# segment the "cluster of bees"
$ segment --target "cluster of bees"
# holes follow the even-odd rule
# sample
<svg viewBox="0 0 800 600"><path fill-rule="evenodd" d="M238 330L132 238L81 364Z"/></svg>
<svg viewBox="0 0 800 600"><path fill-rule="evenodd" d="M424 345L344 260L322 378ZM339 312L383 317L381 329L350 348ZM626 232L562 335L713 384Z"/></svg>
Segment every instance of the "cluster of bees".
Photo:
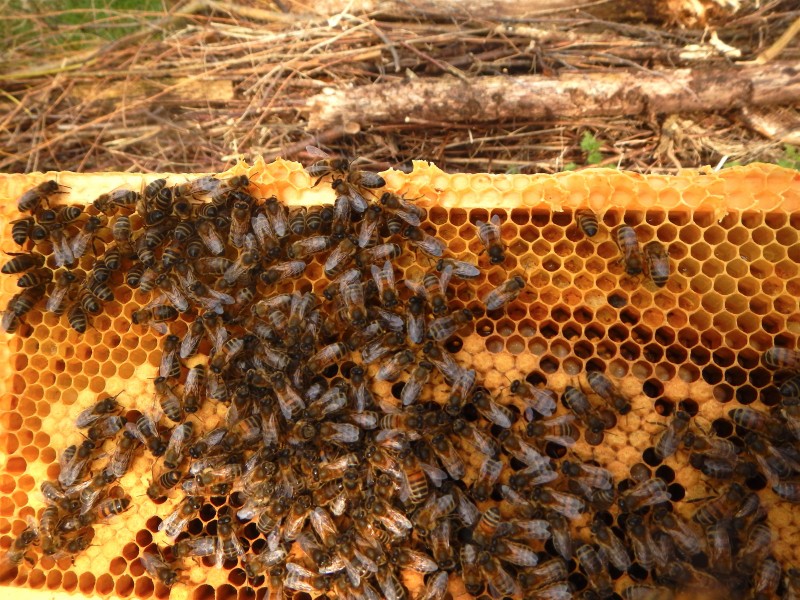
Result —
<svg viewBox="0 0 800 600"><path fill-rule="evenodd" d="M688 449L693 466L728 486L685 519L675 511L670 484L641 463L621 482L596 462L580 460L569 451L581 437L597 446L632 405L613 380L596 370L560 394L526 380L513 381L506 392L496 396L482 384L476 371L459 364L454 336L468 327L474 313L451 308L452 279L473 280L482 274L479 265L448 256L446 245L421 227L427 212L408 198L380 190L386 184L378 174L358 170L348 161L323 156L306 170L317 182L329 179L336 196L334 204L289 210L277 197L257 198L248 176L206 177L173 186L157 179L140 191L116 190L97 199L86 209L52 206L61 186L47 181L19 199L19 211L30 214L14 223L13 239L28 250L3 265L3 273L20 273L22 292L11 300L1 320L4 331L13 331L39 300L82 333L121 284L152 294L149 302L132 314L132 323L163 335L153 410L129 422L117 397L103 397L80 414L76 424L86 439L62 452L59 479L41 484L47 506L13 542L4 560L14 568L32 560L34 546L55 559L77 554L90 544L94 527L130 508L132 500L117 483L139 456L148 456L154 473L146 494L155 503L180 496L175 510L158 525L170 544L145 550L139 558L148 575L168 587L180 581L181 564L189 558L210 557L219 567L241 567L252 587L265 587L277 598L294 591L345 599L407 599L404 571L418 572L423 581L416 599L445 599L451 577L459 577L470 594L552 599L612 597L616 580L626 571L631 581L621 592L625 600L668 599L678 589L759 598L800 593L800 571L782 568L771 554L771 534L758 495L743 484L759 472L781 497L797 503L798 377L782 384L787 399L777 416L739 407L730 414L746 444L703 432L685 411L676 412L654 443L659 460ZM656 286L664 286L670 269L666 251L655 241L640 250L634 230L622 225L616 235L628 274L646 271ZM506 254L498 217L475 224L489 264L504 264ZM527 279L515 274L480 298L487 311L500 311L521 294ZM328 282L321 292L278 293L279 285L302 276L314 259ZM407 252L429 267L420 280L396 282L393 262ZM211 498L228 500L198 535L186 530ZM206 429L195 415L207 403L222 403L226 415L216 427ZM769 365L798 369L800 354L776 348L765 357ZM590 238L599 230L595 215L578 210L576 223ZM170 323L182 316L191 323L182 337L170 332ZM90 248L96 257L88 273L74 265ZM374 393L376 381L395 383L392 395ZM246 523L254 523L259 535L254 541L241 535ZM434 399L433 386L448 390ZM576 535L578 523L590 526Z"/></svg>
<svg viewBox="0 0 800 600"><path fill-rule="evenodd" d="M669 256L665 247L657 240L651 240L641 247L635 230L630 225L622 224L614 231L614 238L622 254L621 261L624 265L625 271L629 276L638 276L645 272L654 285L659 288L664 287L668 281L670 269ZM576 220L582 232L590 238L596 236L599 230L599 223L596 215L589 209L578 209L576 213Z"/></svg>

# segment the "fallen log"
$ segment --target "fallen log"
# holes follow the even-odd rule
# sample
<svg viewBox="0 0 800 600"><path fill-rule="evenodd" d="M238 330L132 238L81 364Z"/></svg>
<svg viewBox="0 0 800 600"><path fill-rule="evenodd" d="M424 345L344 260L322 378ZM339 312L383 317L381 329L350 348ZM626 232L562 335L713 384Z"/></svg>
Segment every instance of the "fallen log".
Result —
<svg viewBox="0 0 800 600"><path fill-rule="evenodd" d="M665 70L619 70L590 73L565 73L555 77L535 76L496 76L459 79L455 78L415 79L400 83L367 85L349 89L329 89L310 98L307 103L310 130L321 130L351 122L363 125L403 123L438 123L466 122L475 123L546 120L608 116L719 111L754 106L794 105L800 98L800 61L738 66L728 63L692 68Z"/></svg>

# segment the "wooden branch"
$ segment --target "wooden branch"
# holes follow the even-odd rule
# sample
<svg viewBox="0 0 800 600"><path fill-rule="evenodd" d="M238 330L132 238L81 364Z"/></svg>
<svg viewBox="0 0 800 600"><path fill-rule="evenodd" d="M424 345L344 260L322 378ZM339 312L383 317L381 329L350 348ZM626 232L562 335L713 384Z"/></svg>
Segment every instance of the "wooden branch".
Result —
<svg viewBox="0 0 800 600"><path fill-rule="evenodd" d="M637 21L647 20L660 22L677 13L671 11L691 3L686 0L628 0L599 1L595 0L314 0L283 0L286 7L294 13L304 13L311 12L321 16L331 16L341 13L359 14L366 13L407 18L411 15L428 18L454 18L483 20L489 17L498 21L514 21L559 13L581 11L601 19Z"/></svg>
<svg viewBox="0 0 800 600"><path fill-rule="evenodd" d="M416 79L398 84L368 85L346 90L332 90L313 96L307 103L310 130L322 130L351 121L365 125L415 122L441 123L462 122L477 123L544 120L608 116L719 111L748 106L793 105L800 99L800 62L777 62L764 65L735 66L727 64L701 68L652 71L634 70L593 73L571 73L553 77L534 76L484 77L462 80L452 78Z"/></svg>

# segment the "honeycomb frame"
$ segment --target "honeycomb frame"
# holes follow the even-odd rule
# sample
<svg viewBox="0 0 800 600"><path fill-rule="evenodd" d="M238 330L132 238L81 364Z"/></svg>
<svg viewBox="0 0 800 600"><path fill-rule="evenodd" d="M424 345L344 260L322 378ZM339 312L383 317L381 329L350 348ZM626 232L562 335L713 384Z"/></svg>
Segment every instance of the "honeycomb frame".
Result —
<svg viewBox="0 0 800 600"><path fill-rule="evenodd" d="M738 403L762 406L777 401L761 393L772 381L759 356L773 344L795 347L800 336L800 173L768 165L682 172L676 176L640 175L599 168L550 176L448 174L418 161L412 173L384 172L388 190L420 199L430 212L425 228L436 230L456 256L479 259L480 246L472 224L498 213L508 250L505 265L487 269L478 281L477 296L503 280L504 272L526 274L531 286L500 318L479 317L471 334L462 336L461 364L477 369L490 389L507 387L508 379L523 378L537 371L548 376L548 386L559 391L576 380L592 360L600 361L632 402L634 410L617 425L627 436L610 436L602 447L580 446L574 451L584 459L594 458L623 480L661 429L655 412L666 413L682 399L696 401L700 417L710 424ZM78 432L58 430L60 422L71 421L102 392L123 392L125 410L141 412L152 403L151 382L158 367L159 337L129 324L131 311L147 299L131 292L107 307L84 336L79 336L61 319L35 311L26 319L32 330L30 336L8 335L0 350L0 410L0 492L0 552L25 526L24 518L44 505L37 484L57 472L57 452L78 439ZM143 548L160 539L155 520L171 513L173 501L157 505L135 501L131 510L98 530L92 546L71 564L37 565L6 583L35 597L80 593L106 597L165 597L165 589L153 585L136 560ZM0 249L14 251L9 222L18 215L13 201L25 190L52 177L70 189L67 202L90 201L102 191L125 186L137 189L160 175L50 173L0 176ZM635 227L640 240L658 239L668 247L672 265L669 283L661 291L642 279L625 277L610 230L623 221ZM265 196L276 194L290 206L333 201L329 187L315 186L299 164L279 160L271 164L237 165L229 174L247 173ZM170 598L246 598L233 572L190 568L186 585L176 585ZM791 564L800 564L800 514L766 490L770 523L779 533L774 554ZM684 455L664 461L689 498L703 498L711 492L697 471L689 469ZM578 232L571 211L587 205L602 215L603 231L591 241ZM142 469L141 459L120 483L133 498L144 494L150 472ZM453 307L471 307L475 301L456 286ZM0 288L0 303L16 291L13 278L5 277ZM412 277L424 268L405 261L405 277ZM186 181L187 175L168 175L171 184ZM307 276L299 281L320 291ZM450 590L459 599L464 588Z"/></svg>

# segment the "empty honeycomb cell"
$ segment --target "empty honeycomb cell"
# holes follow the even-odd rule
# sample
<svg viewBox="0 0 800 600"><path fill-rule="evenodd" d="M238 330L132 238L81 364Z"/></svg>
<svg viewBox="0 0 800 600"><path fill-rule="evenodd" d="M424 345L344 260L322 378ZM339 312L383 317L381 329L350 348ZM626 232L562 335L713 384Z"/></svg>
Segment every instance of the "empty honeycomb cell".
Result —
<svg viewBox="0 0 800 600"><path fill-rule="evenodd" d="M780 315L771 314L769 315L764 315L761 319L761 328L765 331L771 334L777 334L784 330L786 326L785 319Z"/></svg>
<svg viewBox="0 0 800 600"><path fill-rule="evenodd" d="M639 310L635 307L627 306L620 311L619 316L620 320L625 324L630 326L635 325L639 323L641 319L641 314ZM656 323L649 323L649 325L654 326L661 324L658 322Z"/></svg>
<svg viewBox="0 0 800 600"><path fill-rule="evenodd" d="M699 242L691 246L691 254L693 258L700 261L704 261L711 256L711 248L707 243Z"/></svg>
<svg viewBox="0 0 800 600"><path fill-rule="evenodd" d="M737 280L737 288L738 292L746 296L754 296L757 294L760 287L758 280L749 276L747 276ZM734 277L739 277L738 275L730 274Z"/></svg>
<svg viewBox="0 0 800 600"><path fill-rule="evenodd" d="M542 336L547 339L551 339L557 335L559 331L559 327L558 323L548 319L549 320L542 321L539 326L539 331Z"/></svg>
<svg viewBox="0 0 800 600"><path fill-rule="evenodd" d="M746 211L741 214L741 222L743 226L751 230L758 228L764 221L764 216L762 212L758 211Z"/></svg>
<svg viewBox="0 0 800 600"><path fill-rule="evenodd" d="M736 320L734 316L724 311L714 315L712 322L712 327L721 332L730 332L736 325Z"/></svg>
<svg viewBox="0 0 800 600"><path fill-rule="evenodd" d="M667 320L668 324L672 327L679 328L685 326L688 322L688 316L683 310L675 308L671 310L667 313Z"/></svg>
<svg viewBox="0 0 800 600"><path fill-rule="evenodd" d="M114 580L108 573L104 573L97 578L95 585L95 590L98 594L103 595L107 595L111 593L114 589Z"/></svg>
<svg viewBox="0 0 800 600"><path fill-rule="evenodd" d="M545 354L540 360L539 364L539 368L546 374L550 374L554 373L558 371L560 367L560 360L554 356L550 354Z"/></svg>
<svg viewBox="0 0 800 600"><path fill-rule="evenodd" d="M638 308L643 309L647 308L652 305L653 301L653 296L650 291L643 289L638 289L632 294L630 298L630 302L633 306Z"/></svg>
<svg viewBox="0 0 800 600"><path fill-rule="evenodd" d="M671 242L667 247L667 252L670 258L672 263L676 264L683 260L688 255L688 249L686 245L681 242Z"/></svg>
<svg viewBox="0 0 800 600"><path fill-rule="evenodd" d="M735 350L739 350L745 347L747 343L747 336L744 332L734 329L726 333L725 338L725 342L727 346Z"/></svg>
<svg viewBox="0 0 800 600"><path fill-rule="evenodd" d="M515 323L512 320L504 318L497 322L495 329L498 334L504 337L511 335L515 331L516 327Z"/></svg>
<svg viewBox="0 0 800 600"><path fill-rule="evenodd" d="M565 357L571 353L570 346L566 341L560 340L556 340L550 343L550 352L556 357L560 359Z"/></svg>
<svg viewBox="0 0 800 600"><path fill-rule="evenodd" d="M784 227L777 232L775 238L778 243L786 247L790 247L796 244L798 239L798 232L795 228L791 227Z"/></svg>
<svg viewBox="0 0 800 600"><path fill-rule="evenodd" d="M123 597L129 596L134 590L134 581L131 576L126 574L118 578L116 582L114 587L114 591L118 596Z"/></svg>
<svg viewBox="0 0 800 600"><path fill-rule="evenodd" d="M584 332L585 337L590 341L595 341L601 339L605 336L605 328L598 323L591 323L585 327Z"/></svg>
<svg viewBox="0 0 800 600"><path fill-rule="evenodd" d="M798 308L798 298L785 295L775 298L773 301L774 310L779 313L788 315L797 312Z"/></svg>
<svg viewBox="0 0 800 600"><path fill-rule="evenodd" d="M563 238L563 230L559 227L553 224L549 224L542 228L541 233L541 237L548 242L553 245L562 240Z"/></svg>
<svg viewBox="0 0 800 600"><path fill-rule="evenodd" d="M531 251L538 256L545 256L551 252L552 247L550 243L542 239L538 239L531 244Z"/></svg>
<svg viewBox="0 0 800 600"><path fill-rule="evenodd" d="M773 241L774 237L774 231L768 227L762 226L752 231L751 235L753 242L760 246L765 246Z"/></svg>
<svg viewBox="0 0 800 600"><path fill-rule="evenodd" d="M568 342L572 343L580 337L582 333L582 327L577 323L573 321L568 322L563 324L561 330L562 337Z"/></svg>
<svg viewBox="0 0 800 600"><path fill-rule="evenodd" d="M751 275L759 279L763 279L772 275L773 271L773 267L771 263L766 260L762 259L758 259L750 264L749 268Z"/></svg>
<svg viewBox="0 0 800 600"><path fill-rule="evenodd" d="M655 340L662 346L668 346L674 342L675 342L675 330L671 327L658 327L655 331Z"/></svg>
<svg viewBox="0 0 800 600"><path fill-rule="evenodd" d="M775 265L775 274L779 279L788 280L798 275L798 264L788 259L786 260L782 260Z"/></svg>
<svg viewBox="0 0 800 600"><path fill-rule="evenodd" d="M700 263L692 258L686 258L679 263L677 267L677 272L684 276L688 278L696 276L700 270Z"/></svg>
<svg viewBox="0 0 800 600"><path fill-rule="evenodd" d="M538 322L545 318L549 313L549 307L542 302L533 302L529 307L528 311L530 316L533 320Z"/></svg>
<svg viewBox="0 0 800 600"><path fill-rule="evenodd" d="M702 232L697 226L693 224L689 224L681 229L679 235L680 240L689 245L690 247L696 243L700 240L702 236Z"/></svg>
<svg viewBox="0 0 800 600"><path fill-rule="evenodd" d="M723 262L715 258L713 259L706 260L701 263L701 272L709 277L713 278L720 274L724 272L724 266Z"/></svg>
<svg viewBox="0 0 800 600"><path fill-rule="evenodd" d="M761 248L760 249L762 257L769 262L776 263L783 260L786 255L786 249L778 243L773 243Z"/></svg>
<svg viewBox="0 0 800 600"><path fill-rule="evenodd" d="M596 347L596 354L601 358L605 360L609 360L614 357L617 353L617 345L609 341L606 340L599 343Z"/></svg>

